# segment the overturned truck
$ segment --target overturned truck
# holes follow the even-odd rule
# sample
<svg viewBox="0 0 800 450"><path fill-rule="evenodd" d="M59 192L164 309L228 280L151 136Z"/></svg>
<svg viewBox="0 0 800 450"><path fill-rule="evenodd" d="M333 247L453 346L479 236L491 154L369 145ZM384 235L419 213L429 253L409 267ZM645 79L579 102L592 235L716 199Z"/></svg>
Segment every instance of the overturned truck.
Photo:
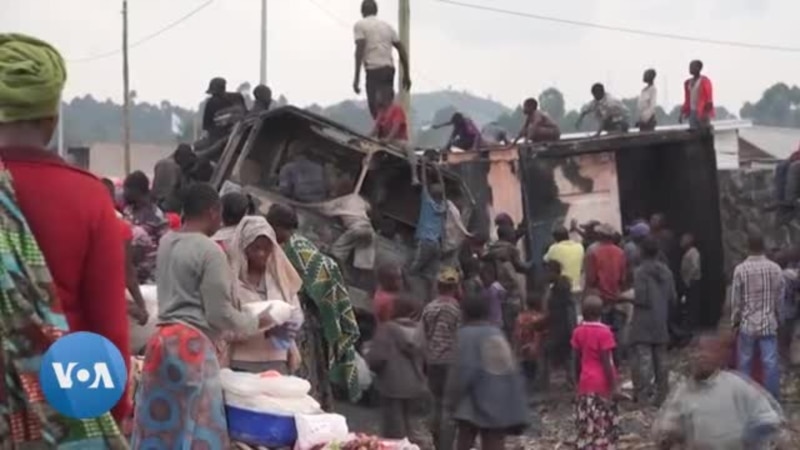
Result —
<svg viewBox="0 0 800 450"><path fill-rule="evenodd" d="M369 309L368 295L374 288L373 266L388 262L405 265L412 253L421 197L420 187L412 186L407 161L402 151L364 136L325 118L292 106L287 106L244 119L236 124L215 169L211 182L220 192L239 191L249 194L257 201L259 212L265 214L272 204L281 203L295 206L300 220L300 232L326 251L345 230L337 215L337 195L331 194L326 201L311 204L298 202L285 197L278 190L279 171L293 155L301 154L323 166L330 193L335 182L344 178L354 181L353 193L360 194L370 206L369 216L375 233L370 250L375 255L361 258L358 252L345 263L343 269L349 285L352 301L357 308ZM470 194L458 176L443 168L441 172L447 197L460 207L463 216L468 217L472 207Z"/></svg>

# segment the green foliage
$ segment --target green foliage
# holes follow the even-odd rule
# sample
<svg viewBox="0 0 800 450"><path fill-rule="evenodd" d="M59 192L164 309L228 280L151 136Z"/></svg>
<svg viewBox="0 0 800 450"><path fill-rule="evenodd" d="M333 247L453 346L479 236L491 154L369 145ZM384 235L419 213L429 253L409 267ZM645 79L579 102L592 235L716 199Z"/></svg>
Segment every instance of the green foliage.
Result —
<svg viewBox="0 0 800 450"><path fill-rule="evenodd" d="M511 109L489 98L482 98L463 91L446 90L412 95L411 134L420 147L439 147L445 144L451 130L447 127L437 130L430 129L430 125L445 122L457 111L464 113L480 126L493 122L507 130L509 135L515 136L522 126L524 119L520 105ZM176 106L164 100L159 105L136 102L136 91L131 91L131 129L133 142L171 144L178 142L191 142L195 134L195 124L199 125L199 119L195 111ZM120 142L122 134L122 107L109 100L101 101L87 95L73 99L64 106L65 136L68 145L90 145L95 142ZM740 109L740 116L760 125L800 128L800 87L777 83L765 91L760 99L754 103L748 102ZM346 101L326 107L314 104L307 108L311 111L324 115L361 133L370 133L373 123L364 101ZM567 110L563 94L557 88L551 87L542 91L538 98L541 108L559 123L563 133L575 132L578 110ZM657 120L660 125L677 124L681 107L675 106L666 110L660 106L657 110ZM628 108L633 122L638 115L636 98L621 99ZM250 103L252 87L249 83L242 83L237 89ZM734 115L722 106L716 108L717 119L735 119ZM172 132L172 114L181 119L182 127L177 137ZM586 132L596 129L592 117L587 117L581 129ZM275 102L278 107L289 103L285 96L280 95ZM204 103L200 103L196 111L202 111Z"/></svg>

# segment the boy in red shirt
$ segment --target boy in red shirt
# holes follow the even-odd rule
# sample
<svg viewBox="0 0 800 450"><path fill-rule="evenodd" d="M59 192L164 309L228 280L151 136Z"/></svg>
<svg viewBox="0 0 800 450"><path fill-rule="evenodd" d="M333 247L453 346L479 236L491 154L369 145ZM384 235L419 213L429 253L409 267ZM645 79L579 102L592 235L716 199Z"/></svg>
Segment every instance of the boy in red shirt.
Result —
<svg viewBox="0 0 800 450"><path fill-rule="evenodd" d="M408 125L408 120L405 110L398 104L394 102L394 94L392 89L383 88L378 90L376 99L378 110L373 130L371 136L385 142L398 146L405 152L411 171L411 177L412 185L419 185L419 180L416 168L417 166L417 157L414 148L409 144Z"/></svg>
<svg viewBox="0 0 800 450"><path fill-rule="evenodd" d="M684 82L684 92L685 96L684 103L681 109L680 122L688 118L690 129L694 130L701 129L706 129L710 127L710 122L714 117L715 113L712 84L709 78L701 74L703 67L702 61L695 60L690 63L689 71L692 77Z"/></svg>

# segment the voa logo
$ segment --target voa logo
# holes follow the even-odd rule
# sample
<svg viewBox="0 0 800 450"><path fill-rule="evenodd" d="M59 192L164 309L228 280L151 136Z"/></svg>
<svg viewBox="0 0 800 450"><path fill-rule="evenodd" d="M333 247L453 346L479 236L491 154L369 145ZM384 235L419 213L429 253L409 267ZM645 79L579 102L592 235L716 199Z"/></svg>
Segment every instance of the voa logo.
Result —
<svg viewBox="0 0 800 450"><path fill-rule="evenodd" d="M46 400L60 413L71 418L84 419L99 417L114 407L124 393L128 375L125 362L119 350L107 339L97 334L85 332L77 332L63 337L54 343L44 355L40 370L40 382Z"/></svg>
<svg viewBox="0 0 800 450"><path fill-rule="evenodd" d="M115 386L108 367L106 363L102 362L95 363L92 370L82 368L75 371L78 365L78 362L70 362L65 366L61 363L52 363L53 370L55 374L59 387L63 389L71 389L73 386L73 380L72 376L75 372L75 377L79 383L85 384L91 380L94 373L94 381L87 387L90 389L96 389L99 387L106 389L113 389Z"/></svg>

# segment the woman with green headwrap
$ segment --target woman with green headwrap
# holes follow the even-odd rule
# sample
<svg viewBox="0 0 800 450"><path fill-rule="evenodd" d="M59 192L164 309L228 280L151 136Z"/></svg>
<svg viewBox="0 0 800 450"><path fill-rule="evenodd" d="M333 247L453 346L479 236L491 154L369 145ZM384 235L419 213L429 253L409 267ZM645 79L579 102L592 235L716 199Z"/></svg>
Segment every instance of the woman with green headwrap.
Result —
<svg viewBox="0 0 800 450"><path fill-rule="evenodd" d="M66 76L64 61L52 46L35 38L17 34L0 34L0 206L0 339L3 343L0 353L0 440L2 448L89 448L122 449L128 447L110 413L94 419L76 420L59 415L42 397L38 374L42 356L52 342L70 331L90 331L110 338L125 358L129 358L128 324L124 291L124 262L121 230L108 194L100 180L66 163L46 148L57 125L58 108ZM125 394L113 412L121 422L131 413L131 399Z"/></svg>

